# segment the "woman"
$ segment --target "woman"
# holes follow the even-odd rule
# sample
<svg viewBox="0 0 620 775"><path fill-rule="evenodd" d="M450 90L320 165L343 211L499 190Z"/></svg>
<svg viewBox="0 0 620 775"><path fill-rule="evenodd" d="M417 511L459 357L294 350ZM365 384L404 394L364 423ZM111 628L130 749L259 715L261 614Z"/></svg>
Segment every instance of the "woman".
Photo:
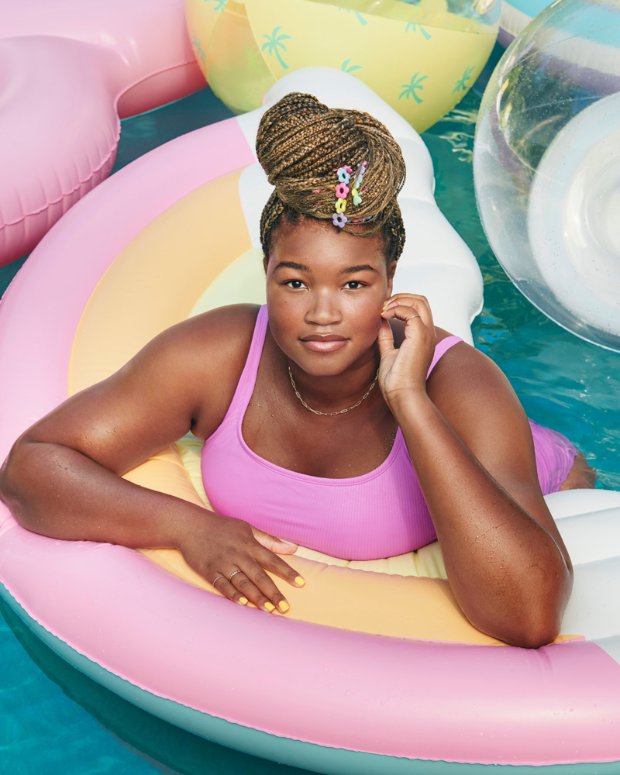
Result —
<svg viewBox="0 0 620 775"><path fill-rule="evenodd" d="M230 600L284 613L289 604L267 571L298 587L304 582L281 556L294 554L297 542L347 558L380 557L414 550L438 538L455 599L474 626L511 644L536 647L555 638L571 587L572 571L567 551L542 498L539 475L545 491L585 484L586 468L571 444L558 435L535 426L536 451L527 419L502 373L482 355L434 325L427 300L412 294L392 294L393 277L406 235L396 199L406 172L399 147L382 124L363 113L328 109L308 95L292 94L264 113L257 139L258 157L275 189L260 219L267 288L267 308L243 305L214 310L162 333L113 377L71 398L18 439L1 473L0 493L24 528L59 538L112 542L131 547L178 547L188 563ZM132 484L120 476L190 430L203 440L203 478L214 512Z"/></svg>

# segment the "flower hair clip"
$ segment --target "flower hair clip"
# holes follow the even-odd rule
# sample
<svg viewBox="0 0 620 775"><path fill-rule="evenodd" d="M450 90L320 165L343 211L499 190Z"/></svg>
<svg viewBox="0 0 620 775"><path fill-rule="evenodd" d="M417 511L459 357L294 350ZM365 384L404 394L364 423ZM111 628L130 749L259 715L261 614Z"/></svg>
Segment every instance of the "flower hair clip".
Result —
<svg viewBox="0 0 620 775"><path fill-rule="evenodd" d="M359 206L362 201L360 190L363 177L368 165L368 161L363 161L359 166L353 187L349 187L353 171L352 167L347 165L340 167L337 171L337 176L338 182L335 188L336 197L335 208L336 212L332 215L332 221L333 225L339 228L343 228L350 220L345 214L347 206L347 198L351 192L354 206Z"/></svg>
<svg viewBox="0 0 620 775"><path fill-rule="evenodd" d="M348 185L352 174L352 169L349 165L338 168L337 175L338 182L335 188L336 197L335 210L332 220L334 225L342 229L349 219L344 215L346 209L346 200L350 190Z"/></svg>

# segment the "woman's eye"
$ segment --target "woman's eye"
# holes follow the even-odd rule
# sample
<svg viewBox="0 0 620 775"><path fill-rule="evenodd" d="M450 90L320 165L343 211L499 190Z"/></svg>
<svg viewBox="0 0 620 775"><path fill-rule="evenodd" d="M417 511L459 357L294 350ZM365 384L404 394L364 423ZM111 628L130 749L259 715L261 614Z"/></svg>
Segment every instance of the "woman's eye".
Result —
<svg viewBox="0 0 620 775"><path fill-rule="evenodd" d="M359 288L363 287L363 283L359 281L350 281L345 284L348 289L355 290Z"/></svg>
<svg viewBox="0 0 620 775"><path fill-rule="evenodd" d="M285 285L294 289L301 289L304 285L302 281L298 280L288 280L290 281L286 281Z"/></svg>

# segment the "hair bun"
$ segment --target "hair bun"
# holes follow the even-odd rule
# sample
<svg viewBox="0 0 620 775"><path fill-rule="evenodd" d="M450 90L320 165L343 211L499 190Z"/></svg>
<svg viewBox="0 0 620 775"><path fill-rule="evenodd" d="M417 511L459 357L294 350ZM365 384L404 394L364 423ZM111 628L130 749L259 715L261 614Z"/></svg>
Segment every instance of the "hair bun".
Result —
<svg viewBox="0 0 620 775"><path fill-rule="evenodd" d="M330 110L312 95L301 93L290 93L276 103L264 113L259 125L256 142L256 151L259 162L268 176L270 182L275 186L278 176L285 167L283 163L282 155L279 151L283 143L287 144L296 137L297 132L318 116Z"/></svg>
<svg viewBox="0 0 620 775"><path fill-rule="evenodd" d="M294 207L293 200L289 202L287 192L291 193L294 199L297 192L309 181L321 177L322 168L320 150L330 110L313 95L301 93L292 93L285 96L265 112L259 125L256 143L257 157L267 176L269 181L289 204Z"/></svg>
<svg viewBox="0 0 620 775"><path fill-rule="evenodd" d="M285 209L305 216L331 221L335 211L338 168L349 165L357 173L363 162L367 162L356 205L348 198L346 215L357 223L363 222L365 234L380 231L398 210L397 196L405 180L405 164L400 147L385 126L369 114L354 110L329 108L312 95L297 92L286 95L264 113L257 131L256 151L260 163L275 189L266 208L271 214L264 214L260 230L273 228Z"/></svg>

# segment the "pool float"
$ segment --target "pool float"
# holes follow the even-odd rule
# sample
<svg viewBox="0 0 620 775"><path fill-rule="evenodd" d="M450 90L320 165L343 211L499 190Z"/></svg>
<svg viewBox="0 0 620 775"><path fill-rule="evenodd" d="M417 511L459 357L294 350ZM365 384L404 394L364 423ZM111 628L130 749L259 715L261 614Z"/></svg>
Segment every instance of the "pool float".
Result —
<svg viewBox="0 0 620 775"><path fill-rule="evenodd" d="M500 3L495 0L466 0L457 4L441 0L328 0L212 0L186 0L187 24L197 58L213 92L235 112L245 112L259 107L267 90L286 73L306 66L329 66L349 72L362 80L421 132L437 121L465 96L482 70L492 50L497 36Z"/></svg>
<svg viewBox="0 0 620 775"><path fill-rule="evenodd" d="M620 197L620 5L614 0L564 0L543 11L514 42L501 59L487 87L480 108L474 146L474 182L482 224L495 255L518 289L542 312L576 336L609 349L620 350L620 233L617 214Z"/></svg>
<svg viewBox="0 0 620 775"><path fill-rule="evenodd" d="M0 103L2 107L2 129L0 143L0 266L30 251L55 221L82 196L108 175L114 162L120 131L120 118L151 109L201 88L205 83L196 64L185 28L182 0L89 0L88 4L81 0L24 0L18 3L3 3L0 30Z"/></svg>
<svg viewBox="0 0 620 775"><path fill-rule="evenodd" d="M47 539L21 529L6 510L0 512L0 594L46 644L89 676L140 707L196 734L262 757L324 773L452 773L459 769L484 772L499 763L512 765L517 773L563 764L558 771L611 772L620 760L620 613L604 603L620 594L620 493L599 491L555 494L548 499L577 565L575 589L559 641L535 652L507 647L471 627L453 602L435 543L415 554L369 562L344 562L303 549L291 561L307 580L305 590L290 589L291 612L282 618L230 604L187 568L178 553L170 550L138 552L117 546ZM8 290L0 308L0 367L4 376L0 406L0 458L24 428L73 392L110 374L158 331L203 309L240 300L263 301L257 220L269 190L252 150L261 109L183 136L127 166L76 205L46 236ZM481 308L481 277L473 256L434 205L431 159L416 132L360 82L341 71L300 70L277 83L266 97L270 104L290 90L311 91L328 104L365 109L386 123L402 145L409 172L400 200L410 236L397 273L399 290L415 288L430 297L438 323L471 340L469 322ZM202 503L191 477L196 445L169 448L128 475L134 481Z"/></svg>

